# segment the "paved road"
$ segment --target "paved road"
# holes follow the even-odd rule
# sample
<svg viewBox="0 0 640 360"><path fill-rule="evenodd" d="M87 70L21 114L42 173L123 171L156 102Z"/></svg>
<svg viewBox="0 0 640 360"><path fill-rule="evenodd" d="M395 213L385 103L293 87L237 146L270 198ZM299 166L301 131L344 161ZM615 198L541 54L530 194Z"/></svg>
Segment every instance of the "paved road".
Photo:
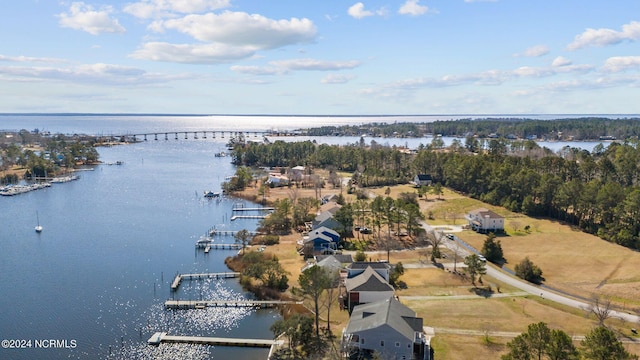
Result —
<svg viewBox="0 0 640 360"><path fill-rule="evenodd" d="M549 290L544 288L522 280L487 262L486 271L487 275L530 294L542 297L549 300L568 306L583 310L588 309L590 305L584 302ZM478 254L478 251L462 241L458 237L454 236L454 240L445 239L442 244L453 251L457 250L462 258L472 253ZM621 311L611 310L611 317L619 318L631 323L640 324L640 316L635 315ZM428 231L439 231L423 221L422 226Z"/></svg>

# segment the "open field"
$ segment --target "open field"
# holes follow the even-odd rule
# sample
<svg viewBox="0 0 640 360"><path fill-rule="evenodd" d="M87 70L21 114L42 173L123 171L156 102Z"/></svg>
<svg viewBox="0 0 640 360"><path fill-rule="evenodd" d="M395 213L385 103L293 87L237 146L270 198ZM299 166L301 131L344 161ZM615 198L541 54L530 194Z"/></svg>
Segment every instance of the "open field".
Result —
<svg viewBox="0 0 640 360"><path fill-rule="evenodd" d="M400 279L407 284L407 289L397 291L400 300L424 318L425 326L436 327L436 334L432 344L439 358L454 359L492 359L504 354L509 337L491 336L491 332L522 333L530 323L544 321L552 328L561 329L570 335L584 335L597 323L583 311L559 305L534 296L492 297L474 296L473 286L454 273L431 266L423 249L390 252L390 263L416 264L419 268L406 268L405 273ZM577 231L566 225L548 220L529 218L497 208L444 189L440 198L430 194L427 199L419 201L423 215L432 214L434 219L426 219L431 225L465 225L463 215L474 208L486 207L506 217L505 223L508 236L500 237L509 268L526 256L542 268L547 285L587 298L593 293L610 296L618 304L628 310L633 307L640 307L640 274L637 270L640 254ZM296 241L302 238L301 233L282 237L279 245L269 246L266 251L275 253L284 267L289 273L290 287L298 287L297 279L305 262L296 252ZM293 195L291 189L271 189L269 199L316 196L314 189L297 189ZM333 305L331 312L331 329L337 335L348 322L348 313ZM480 250L486 236L466 230L455 234ZM482 286L490 286L495 293L509 294L520 292L485 276ZM630 329L639 326L610 319L606 322L623 336L632 336ZM411 185L391 187L390 196L394 197L403 192L416 192ZM437 328L472 331L476 334L438 333ZM373 260L386 258L386 252L371 252L367 255ZM640 355L640 344L624 344L629 351ZM370 194L383 196L386 188L366 189ZM324 188L321 194L340 193L339 189ZM421 296L438 296L442 299L430 299L410 298ZM342 192L347 201L355 201L355 196ZM452 254L444 250L450 256L439 261L451 263ZM530 225L530 233L523 231L526 225ZM325 318L327 310L322 310L321 319ZM478 330L489 335L477 336Z"/></svg>

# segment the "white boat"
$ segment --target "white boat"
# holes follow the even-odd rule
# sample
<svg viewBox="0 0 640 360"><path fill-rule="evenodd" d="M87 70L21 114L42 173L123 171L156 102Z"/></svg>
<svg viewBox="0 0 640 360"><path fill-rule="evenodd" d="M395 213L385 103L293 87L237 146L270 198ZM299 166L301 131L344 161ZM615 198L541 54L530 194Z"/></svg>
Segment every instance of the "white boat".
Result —
<svg viewBox="0 0 640 360"><path fill-rule="evenodd" d="M37 225L35 226L35 230L37 233L41 233L43 229L43 228L39 223L39 217L38 212L36 212L37 218Z"/></svg>

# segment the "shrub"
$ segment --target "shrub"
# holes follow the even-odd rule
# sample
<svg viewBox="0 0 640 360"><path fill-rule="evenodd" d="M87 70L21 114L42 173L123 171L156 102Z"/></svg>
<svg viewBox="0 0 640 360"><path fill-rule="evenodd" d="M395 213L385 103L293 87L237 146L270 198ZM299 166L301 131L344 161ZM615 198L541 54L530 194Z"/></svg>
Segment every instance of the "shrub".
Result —
<svg viewBox="0 0 640 360"><path fill-rule="evenodd" d="M520 263L515 265L515 274L519 277L530 282L537 283L537 284L541 283L544 279L542 276L542 270L537 266L526 256Z"/></svg>

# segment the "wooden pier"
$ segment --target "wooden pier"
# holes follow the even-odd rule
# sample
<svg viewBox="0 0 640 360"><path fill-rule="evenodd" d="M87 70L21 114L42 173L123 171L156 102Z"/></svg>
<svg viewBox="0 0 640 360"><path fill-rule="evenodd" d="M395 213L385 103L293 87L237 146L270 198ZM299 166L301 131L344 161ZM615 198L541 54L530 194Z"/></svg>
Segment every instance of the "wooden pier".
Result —
<svg viewBox="0 0 640 360"><path fill-rule="evenodd" d="M151 345L158 345L161 343L184 343L210 345L247 347L264 347L266 348L278 345L282 345L283 341L279 341L266 339L251 339L231 338L211 337L189 336L181 336L169 335L165 332L156 332L148 339L147 343Z"/></svg>
<svg viewBox="0 0 640 360"><path fill-rule="evenodd" d="M263 308L274 307L279 305L302 304L302 302L271 300L246 300L242 301L226 300L167 300L165 303L165 309L203 309L207 307L250 307Z"/></svg>
<svg viewBox="0 0 640 360"><path fill-rule="evenodd" d="M237 219L262 219L266 218L266 215L234 215L230 217L230 220L233 221Z"/></svg>
<svg viewBox="0 0 640 360"><path fill-rule="evenodd" d="M232 210L233 211L240 211L238 212L245 211L273 211L276 209L272 207L238 207L234 206Z"/></svg>
<svg viewBox="0 0 640 360"><path fill-rule="evenodd" d="M238 250L242 249L242 244L236 243L217 243L201 242L197 242L196 245L197 248L204 248L206 251L206 248L217 250L219 249L223 249Z"/></svg>
<svg viewBox="0 0 640 360"><path fill-rule="evenodd" d="M217 235L222 236L235 236L238 232L239 231L225 230L218 230L214 228L211 228L208 233L210 237L211 236ZM254 236L256 235L260 235L263 233L254 231L248 231L250 235Z"/></svg>
<svg viewBox="0 0 640 360"><path fill-rule="evenodd" d="M189 274L178 274L174 279L171 286L171 290L176 291L180 285L183 279L190 279L188 280L197 279L206 279L213 278L217 279L226 278L235 278L241 275L239 272L226 272L222 273L211 273Z"/></svg>

